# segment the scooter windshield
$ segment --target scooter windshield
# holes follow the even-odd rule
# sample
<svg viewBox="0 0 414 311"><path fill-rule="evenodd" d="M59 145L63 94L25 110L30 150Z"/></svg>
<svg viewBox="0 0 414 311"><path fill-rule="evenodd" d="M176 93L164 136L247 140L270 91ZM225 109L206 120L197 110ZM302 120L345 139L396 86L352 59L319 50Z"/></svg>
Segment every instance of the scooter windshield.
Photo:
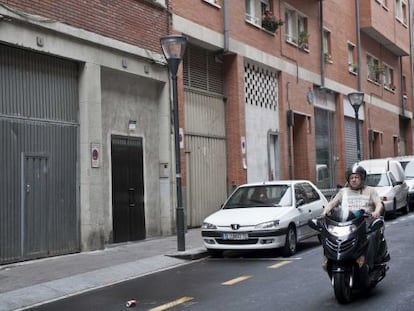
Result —
<svg viewBox="0 0 414 311"><path fill-rule="evenodd" d="M348 198L346 192L345 192L342 199L342 204L335 208L331 216L332 219L338 222L344 222L352 220L363 216L363 210L353 211L350 210L348 203Z"/></svg>

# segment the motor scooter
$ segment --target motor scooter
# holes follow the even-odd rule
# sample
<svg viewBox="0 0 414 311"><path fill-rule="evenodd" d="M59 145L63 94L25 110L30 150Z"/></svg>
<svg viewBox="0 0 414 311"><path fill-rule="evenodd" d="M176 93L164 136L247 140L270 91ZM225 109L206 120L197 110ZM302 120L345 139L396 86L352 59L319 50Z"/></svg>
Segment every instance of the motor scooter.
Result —
<svg viewBox="0 0 414 311"><path fill-rule="evenodd" d="M332 284L337 301L342 304L349 303L352 299L353 294L359 291L372 289L384 278L389 267L387 263L390 259L385 239L383 234L385 226L383 217L378 218L371 221L371 214L361 210L356 213L351 212L343 213L333 213L324 217L309 220L308 225L319 232L319 237L323 247L324 259L323 267L328 274ZM371 250L370 247L376 247Z"/></svg>

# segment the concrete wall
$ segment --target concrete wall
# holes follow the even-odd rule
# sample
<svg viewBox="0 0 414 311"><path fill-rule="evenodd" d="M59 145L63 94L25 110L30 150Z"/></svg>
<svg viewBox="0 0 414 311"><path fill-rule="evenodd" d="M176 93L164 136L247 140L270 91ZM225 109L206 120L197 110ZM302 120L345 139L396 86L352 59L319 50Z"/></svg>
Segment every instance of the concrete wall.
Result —
<svg viewBox="0 0 414 311"><path fill-rule="evenodd" d="M170 124L169 75L161 54L57 22L51 23L40 22L36 19L26 19L4 7L0 7L0 14L4 17L0 22L0 41L5 43L58 57L62 57L78 62L80 66L79 79L79 97L80 134L79 141L80 200L78 204L80 218L81 238L80 243L82 251L103 248L110 240L112 225L111 210L112 212L110 173L110 134L136 135L144 137L144 148L145 182L148 236L163 234L171 234L174 222L171 206L174 206L174 187L171 177L159 179L159 163L167 163L172 170L171 147L172 138ZM91 142L101 147L100 167L91 168ZM136 119L138 125L136 133L128 132L127 126L130 118Z"/></svg>
<svg viewBox="0 0 414 311"><path fill-rule="evenodd" d="M101 77L102 83L102 132L103 150L107 151L104 157L103 176L105 192L103 196L105 202L112 202L111 193L111 168L110 161L111 135L121 135L143 138L144 168L144 192L145 220L148 236L161 235L163 226L170 228L171 224L162 224L162 213L160 209L160 187L159 164L161 163L159 153L168 153L168 142L165 138L165 132L168 128L168 120L162 117L160 111L160 102L168 94L162 93L165 88L162 83L152 80L121 72L103 68ZM105 220L111 220L111 205L105 204ZM132 130L128 129L129 120L136 121L136 129ZM113 223L106 223L104 228L111 229ZM162 135L164 143L160 144Z"/></svg>

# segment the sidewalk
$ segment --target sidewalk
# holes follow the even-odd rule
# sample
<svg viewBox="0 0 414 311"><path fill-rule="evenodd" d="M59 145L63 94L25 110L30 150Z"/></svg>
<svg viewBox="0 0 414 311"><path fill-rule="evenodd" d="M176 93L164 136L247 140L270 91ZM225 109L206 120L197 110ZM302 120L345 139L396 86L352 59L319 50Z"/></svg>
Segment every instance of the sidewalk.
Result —
<svg viewBox="0 0 414 311"><path fill-rule="evenodd" d="M185 251L177 252L177 236L172 236L159 238L155 238L113 246L109 246L103 250L54 257L0 266L0 311L21 310L44 303L124 281L166 269L186 264L189 260L202 258L207 255L206 250L203 246L200 229L191 229L186 232L185 239Z"/></svg>

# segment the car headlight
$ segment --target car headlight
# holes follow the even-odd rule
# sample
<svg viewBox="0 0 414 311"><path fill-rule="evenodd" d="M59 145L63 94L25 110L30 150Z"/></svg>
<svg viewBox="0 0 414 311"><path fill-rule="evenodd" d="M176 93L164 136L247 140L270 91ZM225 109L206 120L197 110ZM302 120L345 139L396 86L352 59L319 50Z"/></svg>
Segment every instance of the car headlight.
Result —
<svg viewBox="0 0 414 311"><path fill-rule="evenodd" d="M338 236L338 237L347 235L355 231L358 228L354 225L346 226L338 226L328 225L327 230L333 235Z"/></svg>
<svg viewBox="0 0 414 311"><path fill-rule="evenodd" d="M273 221L265 222L257 225L256 224L255 229L271 229L275 228L280 225L279 224L280 221L279 220L275 220Z"/></svg>
<svg viewBox="0 0 414 311"><path fill-rule="evenodd" d="M204 221L201 227L201 229L217 229L217 226L213 224L205 222Z"/></svg>

